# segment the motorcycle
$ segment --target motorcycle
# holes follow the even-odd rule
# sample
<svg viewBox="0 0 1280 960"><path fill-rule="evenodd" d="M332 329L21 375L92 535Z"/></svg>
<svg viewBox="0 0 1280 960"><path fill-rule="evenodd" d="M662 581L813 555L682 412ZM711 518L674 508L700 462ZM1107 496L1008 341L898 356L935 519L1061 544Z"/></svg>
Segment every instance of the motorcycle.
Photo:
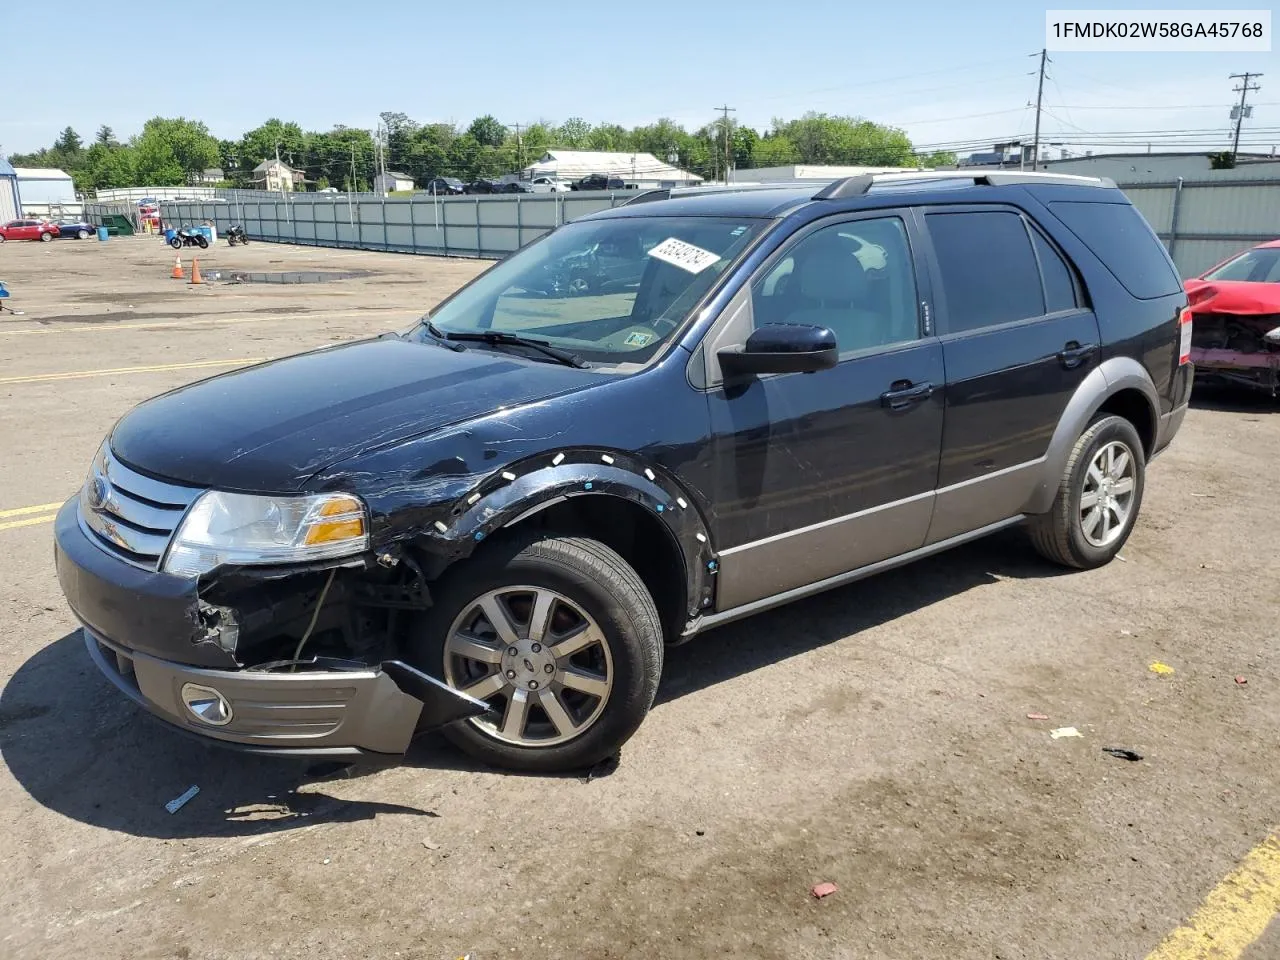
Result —
<svg viewBox="0 0 1280 960"><path fill-rule="evenodd" d="M202 249L207 249L209 245L207 237L203 234L184 227L178 230L169 241L172 247L179 250L188 246L196 246Z"/></svg>
<svg viewBox="0 0 1280 960"><path fill-rule="evenodd" d="M250 241L248 235L240 225L236 225L229 228L226 234L227 239L230 246L234 246L238 243L248 245Z"/></svg>

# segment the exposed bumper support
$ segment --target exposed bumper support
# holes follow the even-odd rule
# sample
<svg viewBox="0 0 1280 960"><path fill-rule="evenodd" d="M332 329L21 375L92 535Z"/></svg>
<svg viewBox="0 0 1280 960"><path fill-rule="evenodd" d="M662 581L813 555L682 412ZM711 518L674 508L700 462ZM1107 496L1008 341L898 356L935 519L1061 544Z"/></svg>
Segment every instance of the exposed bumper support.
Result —
<svg viewBox="0 0 1280 960"><path fill-rule="evenodd" d="M84 630L88 652L99 668L122 692L171 725L229 746L258 752L327 757L404 754L415 734L486 712L487 706L396 660L372 667L281 672L216 670L173 663L131 651ZM185 705L182 691L185 684L195 684L222 695L230 719L216 727L198 717Z"/></svg>

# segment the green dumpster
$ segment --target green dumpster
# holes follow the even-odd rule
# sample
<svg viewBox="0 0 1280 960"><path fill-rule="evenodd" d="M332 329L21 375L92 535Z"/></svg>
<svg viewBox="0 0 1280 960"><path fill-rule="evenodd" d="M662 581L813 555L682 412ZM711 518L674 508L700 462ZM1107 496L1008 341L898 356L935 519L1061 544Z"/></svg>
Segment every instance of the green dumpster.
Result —
<svg viewBox="0 0 1280 960"><path fill-rule="evenodd" d="M123 215L117 214L108 214L103 216L102 221L102 225L106 227L109 235L120 236L132 236L135 232L133 225L129 218Z"/></svg>

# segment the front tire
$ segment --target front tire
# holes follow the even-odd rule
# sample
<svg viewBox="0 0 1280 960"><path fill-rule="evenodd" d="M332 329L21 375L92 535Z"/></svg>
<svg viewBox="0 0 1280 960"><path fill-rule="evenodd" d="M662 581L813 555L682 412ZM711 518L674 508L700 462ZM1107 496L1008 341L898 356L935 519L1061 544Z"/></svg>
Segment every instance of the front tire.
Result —
<svg viewBox="0 0 1280 960"><path fill-rule="evenodd" d="M50 242L53 240L53 236L50 232L45 232L41 234L40 239L43 242Z"/></svg>
<svg viewBox="0 0 1280 960"><path fill-rule="evenodd" d="M1076 569L1092 569L1109 563L1122 549L1138 517L1145 484L1145 456L1141 440L1130 421L1115 415L1099 415L1076 441L1061 479L1051 512L1031 518L1030 533L1034 548L1048 560Z"/></svg>
<svg viewBox="0 0 1280 960"><path fill-rule="evenodd" d="M183 242L180 238L176 236L169 241L172 248L176 250L181 250L183 246Z"/></svg>
<svg viewBox="0 0 1280 960"><path fill-rule="evenodd" d="M416 623L408 655L419 668L491 704L491 714L445 727L444 736L469 754L490 765L523 771L562 772L589 766L615 753L636 731L653 703L662 669L663 637L658 611L642 580L619 554L598 541L543 532L494 543L446 574L433 588L436 603Z"/></svg>
<svg viewBox="0 0 1280 960"><path fill-rule="evenodd" d="M77 235L78 239L83 240L89 239L91 235L88 231L84 230L80 230Z"/></svg>

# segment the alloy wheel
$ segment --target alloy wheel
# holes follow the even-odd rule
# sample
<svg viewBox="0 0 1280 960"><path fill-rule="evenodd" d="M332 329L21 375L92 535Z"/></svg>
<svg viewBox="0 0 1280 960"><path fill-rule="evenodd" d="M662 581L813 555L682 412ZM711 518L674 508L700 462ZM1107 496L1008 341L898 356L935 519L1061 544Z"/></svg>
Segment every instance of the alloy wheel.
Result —
<svg viewBox="0 0 1280 960"><path fill-rule="evenodd" d="M613 687L614 671L609 642L595 620L577 602L547 587L516 585L489 591L468 604L452 623L444 647L444 678L447 684L491 705L491 714L468 721L481 731L500 742L526 747L548 747L568 742L589 730L601 716Z"/></svg>
<svg viewBox="0 0 1280 960"><path fill-rule="evenodd" d="M1136 461L1132 450L1124 442L1113 440L1100 447L1095 453L1086 472L1081 496L1079 517L1083 536L1094 547L1107 547L1123 535L1132 512L1136 485Z"/></svg>

